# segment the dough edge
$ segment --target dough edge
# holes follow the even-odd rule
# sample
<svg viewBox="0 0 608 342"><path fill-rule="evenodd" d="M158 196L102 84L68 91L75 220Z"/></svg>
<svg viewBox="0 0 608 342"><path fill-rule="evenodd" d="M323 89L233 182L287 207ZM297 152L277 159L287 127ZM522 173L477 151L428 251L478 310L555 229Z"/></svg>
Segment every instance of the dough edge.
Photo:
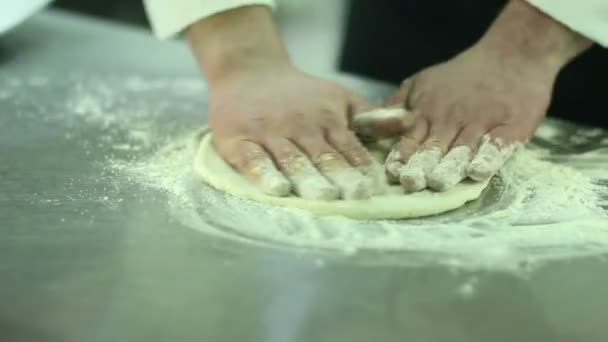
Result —
<svg viewBox="0 0 608 342"><path fill-rule="evenodd" d="M195 141L195 154L193 165L196 174L201 177L204 181L216 189L240 198L250 200L264 204L290 208L298 208L320 216L343 216L363 220L417 218L439 214L456 209L473 200L478 199L490 182L463 182L446 192L438 193L427 190L409 195L396 195L392 194L373 197L367 200L348 200L328 201L308 200L296 197L277 197L266 195L232 169L215 150L212 143L212 134L208 128L204 128L197 135Z"/></svg>

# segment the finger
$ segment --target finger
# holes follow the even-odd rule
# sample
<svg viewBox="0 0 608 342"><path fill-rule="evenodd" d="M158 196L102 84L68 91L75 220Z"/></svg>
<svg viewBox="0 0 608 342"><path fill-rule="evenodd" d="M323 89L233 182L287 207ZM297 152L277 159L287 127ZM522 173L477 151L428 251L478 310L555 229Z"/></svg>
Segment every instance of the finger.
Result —
<svg viewBox="0 0 608 342"><path fill-rule="evenodd" d="M444 155L447 152L454 142L462 129L461 124L450 121L446 121L449 119L440 117L439 119L428 120L430 121L429 133L421 147L422 150L438 148Z"/></svg>
<svg viewBox="0 0 608 342"><path fill-rule="evenodd" d="M399 143L396 143L393 149L389 153L385 161L385 172L387 177L387 181L391 184L399 184L399 177L401 170L405 164L402 160L401 154L399 150Z"/></svg>
<svg viewBox="0 0 608 342"><path fill-rule="evenodd" d="M471 124L463 128L454 142L452 146L468 146L473 154L474 154L478 151L483 134L484 136L488 131L489 129L483 126L475 124Z"/></svg>
<svg viewBox="0 0 608 342"><path fill-rule="evenodd" d="M467 169L467 173L468 177L476 181L485 181L489 179L498 172L503 165L505 161L509 159L516 149L522 145L517 137L517 133L513 134L513 131L507 126L499 126L482 137L480 146L478 151Z"/></svg>
<svg viewBox="0 0 608 342"><path fill-rule="evenodd" d="M341 154L329 144L321 134L317 136L307 137L294 140L299 147L309 156L316 168L340 190L341 197L345 199L365 199L370 197L372 193L372 182L350 165L343 155ZM356 156L358 163L363 162L364 156Z"/></svg>
<svg viewBox="0 0 608 342"><path fill-rule="evenodd" d="M400 181L407 192L415 192L420 191L428 186L428 177L439 163L447 150L448 150L457 135L460 128L445 122L435 122L430 124L429 133L423 143L412 156L402 170L400 176Z"/></svg>
<svg viewBox="0 0 608 342"><path fill-rule="evenodd" d="M442 159L439 163L427 177L428 187L436 191L446 191L450 189L467 177L467 169L474 154L477 150L481 136L486 132L485 128L474 125L469 125L461 131L453 144L451 149Z"/></svg>
<svg viewBox="0 0 608 342"><path fill-rule="evenodd" d="M389 181L393 183L399 182L404 168L406 164L411 158L419 147L421 142L424 140L428 132L428 123L424 118L416 122L411 129L406 132L406 133L395 146L388 156L385 163L385 167ZM409 184L404 184L409 190L413 185ZM405 183L409 182L406 178Z"/></svg>
<svg viewBox="0 0 608 342"><path fill-rule="evenodd" d="M400 107L393 107L391 108L380 108L355 115L352 120L351 125L351 129L355 131L359 136L367 140L375 140L379 138L387 137L403 133L415 123L415 116L411 113Z"/></svg>
<svg viewBox="0 0 608 342"><path fill-rule="evenodd" d="M259 188L265 193L272 196L287 196L291 191L291 184L288 179L284 177L282 173L277 170L272 160L261 146L249 140L236 140L228 143L217 143L218 151L230 165L242 174L251 182Z"/></svg>
<svg viewBox="0 0 608 342"><path fill-rule="evenodd" d="M349 113L350 117L356 116L357 114L362 113L373 110L378 107L369 103L367 99L363 97L351 92L349 95Z"/></svg>
<svg viewBox="0 0 608 342"><path fill-rule="evenodd" d="M339 198L339 190L320 174L308 157L295 145L290 140L282 138L276 138L265 141L265 146L275 161L279 168L292 182L295 191L301 198L316 200L333 200Z"/></svg>
<svg viewBox="0 0 608 342"><path fill-rule="evenodd" d="M381 152L386 156L393 148L396 144L401 138L401 136L394 136L392 137L379 139L374 142L372 146L377 150ZM386 159L386 157L383 158Z"/></svg>
<svg viewBox="0 0 608 342"><path fill-rule="evenodd" d="M402 82L399 89L395 93L390 96L384 101L384 105L388 107L393 107L393 106L405 108L411 108L407 106L409 97L414 85L413 77L407 79Z"/></svg>
<svg viewBox="0 0 608 342"><path fill-rule="evenodd" d="M401 170L399 180L406 192L411 193L420 191L426 188L428 184L427 181L427 176L439 162L443 154L443 152L438 147L432 146L434 147L425 147L414 153L406 164Z"/></svg>
<svg viewBox="0 0 608 342"><path fill-rule="evenodd" d="M352 132L345 130L332 130L326 132L326 138L330 145L334 147L340 153L341 153L351 166L355 168L369 180L372 194L379 194L384 192L384 180L382 168Z"/></svg>

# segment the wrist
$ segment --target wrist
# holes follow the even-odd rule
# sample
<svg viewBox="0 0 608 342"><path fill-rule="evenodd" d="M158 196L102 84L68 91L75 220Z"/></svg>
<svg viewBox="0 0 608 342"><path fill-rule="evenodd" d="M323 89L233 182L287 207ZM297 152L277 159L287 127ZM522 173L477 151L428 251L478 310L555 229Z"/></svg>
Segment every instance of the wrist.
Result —
<svg viewBox="0 0 608 342"><path fill-rule="evenodd" d="M574 58L592 45L591 41L568 28L539 10L524 0L511 0L506 6L487 32L476 45L494 53L501 59L532 66L540 71L556 74Z"/></svg>
<svg viewBox="0 0 608 342"><path fill-rule="evenodd" d="M268 70L292 66L289 57L273 20L271 12L266 6L245 6L218 14L201 20L192 25L188 30L187 37L193 52L208 81L212 83L230 77L235 74L257 70Z"/></svg>

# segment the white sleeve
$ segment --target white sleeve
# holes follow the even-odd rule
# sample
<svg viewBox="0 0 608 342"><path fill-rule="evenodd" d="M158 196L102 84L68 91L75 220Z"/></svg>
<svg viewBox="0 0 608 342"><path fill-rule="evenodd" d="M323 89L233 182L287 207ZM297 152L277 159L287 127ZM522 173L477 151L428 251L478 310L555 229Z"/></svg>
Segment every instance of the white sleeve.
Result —
<svg viewBox="0 0 608 342"><path fill-rule="evenodd" d="M274 8L275 4L275 0L144 0L145 8L153 30L156 36L162 39L171 37L179 33L198 20L227 10L243 6L254 5L266 5Z"/></svg>
<svg viewBox="0 0 608 342"><path fill-rule="evenodd" d="M574 31L579 33L605 47L608 47L608 0L528 0L528 2L556 20L560 22Z"/></svg>

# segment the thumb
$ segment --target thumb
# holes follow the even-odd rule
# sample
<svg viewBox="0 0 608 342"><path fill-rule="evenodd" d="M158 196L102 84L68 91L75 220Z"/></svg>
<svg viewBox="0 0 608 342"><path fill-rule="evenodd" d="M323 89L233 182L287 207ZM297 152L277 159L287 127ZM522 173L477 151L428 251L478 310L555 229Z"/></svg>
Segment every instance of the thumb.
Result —
<svg viewBox="0 0 608 342"><path fill-rule="evenodd" d="M384 104L386 106L399 106L409 108L407 104L410 94L410 93L414 86L414 78L412 77L407 79L402 82L399 89L389 97L385 99Z"/></svg>
<svg viewBox="0 0 608 342"><path fill-rule="evenodd" d="M402 134L414 124L415 118L414 114L400 107L378 108L361 113L356 114L352 117L351 128L361 138L368 141Z"/></svg>
<svg viewBox="0 0 608 342"><path fill-rule="evenodd" d="M351 121L353 117L361 113L368 112L378 108L380 106L371 104L367 99L361 96L351 92L349 95L349 121Z"/></svg>

